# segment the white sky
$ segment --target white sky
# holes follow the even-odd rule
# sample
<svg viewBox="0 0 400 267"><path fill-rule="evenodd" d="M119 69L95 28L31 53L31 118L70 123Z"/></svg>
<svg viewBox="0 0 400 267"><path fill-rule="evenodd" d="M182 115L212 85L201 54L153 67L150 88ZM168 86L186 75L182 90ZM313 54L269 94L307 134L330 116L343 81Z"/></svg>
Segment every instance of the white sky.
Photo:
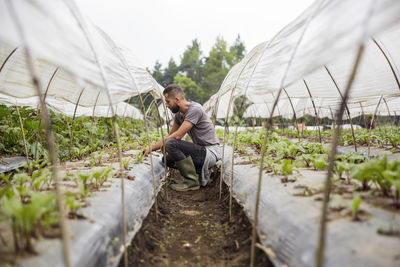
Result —
<svg viewBox="0 0 400 267"><path fill-rule="evenodd" d="M214 44L217 36L221 36L227 41L229 45L233 43L239 33L245 44L247 52L258 44L271 38L283 27L295 18L313 2L313 0L221 0L205 0L201 1L185 0L145 0L139 1L117 0L77 0L76 2L82 13L90 18L93 22L104 30L118 44L129 48L139 58L143 65L152 68L158 59L165 67L172 56L178 65L185 49L195 37L199 40L203 54L207 56L209 51Z"/></svg>

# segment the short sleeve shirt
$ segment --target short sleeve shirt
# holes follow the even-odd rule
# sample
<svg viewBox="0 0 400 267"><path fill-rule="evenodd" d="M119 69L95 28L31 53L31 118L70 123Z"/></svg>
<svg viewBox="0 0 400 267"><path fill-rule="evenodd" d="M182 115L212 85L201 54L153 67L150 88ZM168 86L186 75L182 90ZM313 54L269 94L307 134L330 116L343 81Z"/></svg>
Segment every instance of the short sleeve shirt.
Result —
<svg viewBox="0 0 400 267"><path fill-rule="evenodd" d="M180 126L184 121L188 121L192 123L193 127L188 131L188 133L194 143L200 145L205 146L214 145L219 143L218 137L216 135L214 127L210 119L200 104L195 102L191 102L186 113L184 116L179 112L175 114L174 121Z"/></svg>

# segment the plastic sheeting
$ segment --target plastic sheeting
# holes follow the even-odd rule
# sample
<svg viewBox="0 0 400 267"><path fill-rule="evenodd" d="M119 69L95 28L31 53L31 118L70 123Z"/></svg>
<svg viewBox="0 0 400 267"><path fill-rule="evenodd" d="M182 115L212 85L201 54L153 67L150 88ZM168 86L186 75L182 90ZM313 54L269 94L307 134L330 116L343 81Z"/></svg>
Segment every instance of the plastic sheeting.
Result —
<svg viewBox="0 0 400 267"><path fill-rule="evenodd" d="M120 258L122 254L120 249L123 238L121 198L120 180L114 179L111 187L104 191L96 193L90 200L91 206L79 210L88 218L84 220L70 220L69 224L71 235L71 250L70 257L72 266L84 266L88 267L103 266L118 266ZM153 187L152 171L148 163L135 166L129 173L130 176L135 177L134 180L125 180L125 194L126 216L128 231L127 242L130 242L139 230L143 220L147 215L155 199ZM40 242L36 245L35 250L39 252L38 256L26 259L21 262L21 266L28 267L39 266L60 267L64 265L61 249L61 243L59 239L47 239ZM160 179L164 173L164 167L160 158L154 158L155 173L157 188L157 193L160 188Z"/></svg>
<svg viewBox="0 0 400 267"><path fill-rule="evenodd" d="M154 91L158 96L163 88L157 83L129 50L118 47L104 32L85 18L78 22L75 16L78 12L74 8L73 2L68 0L56 0L52 1L40 0L29 1L19 0L12 1L0 0L0 103L5 104L33 106L37 106L37 94L32 82L31 74L27 66L23 45L28 46L33 56L33 62L41 83L42 93L55 111L66 108L70 104L86 107L119 105L131 97L145 92ZM22 43L15 23L16 19L20 24L27 43ZM95 112L94 116L103 116L104 112L96 108L100 113ZM106 88L108 88L111 99L111 104L108 98ZM136 116L136 112L131 109L128 113ZM103 71L106 84L102 80L101 69ZM87 26L87 32L83 31L83 24ZM16 13L14 17L12 10Z"/></svg>
<svg viewBox="0 0 400 267"><path fill-rule="evenodd" d="M116 116L123 118L143 119L142 113L136 108L126 103L123 102L113 106L114 110ZM91 116L96 113L96 117L112 117L111 110L109 106L85 107L78 106L76 110L75 116ZM69 117L73 117L74 113L75 105L70 103L58 103L60 102L48 99L47 103L50 108L56 112L63 114Z"/></svg>
<svg viewBox="0 0 400 267"><path fill-rule="evenodd" d="M0 173L6 173L20 168L24 166L25 163L26 165L26 157L13 157L11 158L0 158Z"/></svg>
<svg viewBox="0 0 400 267"><path fill-rule="evenodd" d="M315 196L309 197L301 197L292 195L299 192L294 187L299 184L314 188L319 188L323 186L326 173L303 169L297 177L297 182L283 185L279 176L268 175L264 174L261 187L261 196L259 204L258 232L260 239L264 246L270 248L277 256L270 258L276 266L314 266L317 246L321 202L314 201ZM361 222L353 222L345 218L330 220L327 234L324 266L366 266L370 267L381 266L400 266L399 252L400 239L395 237L379 235L376 230L381 227L387 227L400 224L400 217L394 217L391 212L382 210L364 203L360 207L372 214L369 220ZM235 165L233 180L233 194L235 198L243 207L251 221L254 217L254 206L256 194L259 167L250 165ZM224 163L226 172L224 179L226 183L230 185L231 154L233 150L227 146ZM330 206L344 203L349 208L352 204L351 200L338 203L332 200Z"/></svg>
<svg viewBox="0 0 400 267"><path fill-rule="evenodd" d="M268 117L279 89L285 88L280 97L279 111L275 110L274 115L293 116L293 111L289 102L289 97L292 102L296 113L315 114L310 99L313 99L317 109L322 109L335 111L339 108L346 85L351 73L359 46L364 42L365 48L350 94L348 104L352 116L357 116L361 111L360 102L364 109L375 109L381 95L389 102L400 97L399 71L400 59L400 2L395 0L370 1L360 0L336 0L330 1L318 0L295 20L284 28L268 42L256 46L243 60L233 67L226 77L219 91L204 105L208 113L219 118L225 117L227 113L232 114L232 109L229 105L232 93L234 98L245 95L247 99L257 106L250 107L245 116L255 116ZM390 112L400 112L400 105L390 105ZM331 118L330 111L324 114Z"/></svg>

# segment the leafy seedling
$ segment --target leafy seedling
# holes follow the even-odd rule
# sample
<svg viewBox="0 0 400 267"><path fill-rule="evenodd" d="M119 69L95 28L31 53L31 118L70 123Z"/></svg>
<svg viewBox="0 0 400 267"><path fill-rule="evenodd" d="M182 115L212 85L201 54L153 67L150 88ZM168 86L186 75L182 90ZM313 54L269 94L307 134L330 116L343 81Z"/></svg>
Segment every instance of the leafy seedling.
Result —
<svg viewBox="0 0 400 267"><path fill-rule="evenodd" d="M362 201L359 195L355 195L353 199L351 211L352 213L352 219L353 221L357 221L359 220L359 216L360 206L362 202Z"/></svg>
<svg viewBox="0 0 400 267"><path fill-rule="evenodd" d="M135 163L142 163L144 158L144 154L143 151L139 151L136 155L135 159Z"/></svg>

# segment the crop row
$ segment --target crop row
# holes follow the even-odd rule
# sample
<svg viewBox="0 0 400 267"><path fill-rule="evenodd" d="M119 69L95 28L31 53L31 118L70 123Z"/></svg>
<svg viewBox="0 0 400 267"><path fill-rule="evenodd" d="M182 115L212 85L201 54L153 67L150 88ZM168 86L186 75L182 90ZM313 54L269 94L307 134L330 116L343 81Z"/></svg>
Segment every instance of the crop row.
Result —
<svg viewBox="0 0 400 267"><path fill-rule="evenodd" d="M55 192L55 186L47 153L43 127L39 125L38 115L35 110L27 108L19 108L23 122L30 159L38 158L25 163L24 167L12 173L0 174L0 227L2 231L0 237L9 251L17 253L32 252L34 242L44 236L48 236L55 232L59 234L59 217ZM61 163L71 158L75 161L62 163L64 190L65 208L69 218L81 218L85 216L79 212L79 208L89 205L88 198L102 187L110 185L110 179L115 173L115 169L107 163L115 162L118 154L117 146L113 141L113 126L110 119L98 118L94 121L90 118L78 117L73 120L62 115L51 113L52 127L55 134L58 155ZM10 107L0 106L0 152L2 156L13 155L24 155L25 151L18 116L16 110ZM139 150L149 142L155 142L161 139L160 131L151 131L148 136L143 134L143 121L134 121L127 119L118 119L122 151ZM142 152L128 155L122 160L125 170L133 160L139 163L142 159ZM79 163L84 169L89 167L92 171L74 170L67 166L74 166ZM9 235L10 230L12 238L3 237Z"/></svg>
<svg viewBox="0 0 400 267"><path fill-rule="evenodd" d="M363 128L354 130L354 140L352 133L350 129L341 129L341 135L339 139L339 144L344 146L353 145L355 138L356 145L361 146L367 146L369 141L371 146L382 147L387 147L391 148L395 150L400 148L400 128L396 127L393 128L389 127L384 127L376 129L372 129L370 134L368 129ZM294 138L305 138L316 141L319 140L318 131L307 130L299 131L291 129L284 129L284 135ZM333 132L331 129L320 131L322 141L328 142L331 140ZM281 134L283 130L277 130L277 133Z"/></svg>
<svg viewBox="0 0 400 267"><path fill-rule="evenodd" d="M400 160L388 161L387 155L391 152L386 152L379 155L373 159L368 159L359 153L350 153L337 155L334 162L334 172L335 176L334 183L347 181L348 184L354 184L354 190L366 191L371 190L371 194L378 194L384 197L392 198L395 207L400 209ZM279 175L287 176L295 172L299 172L300 168L312 168L315 170L325 170L327 167L329 146L325 147L318 143L303 141L294 142L280 136L275 132L269 133L269 138L263 165L266 172L270 172ZM265 134L265 130L260 130L253 132L239 132L236 138L235 148L242 156L247 157L253 164L259 164L260 158L259 153ZM233 133L228 133L227 144L233 145ZM223 131L217 131L221 139L223 135Z"/></svg>

